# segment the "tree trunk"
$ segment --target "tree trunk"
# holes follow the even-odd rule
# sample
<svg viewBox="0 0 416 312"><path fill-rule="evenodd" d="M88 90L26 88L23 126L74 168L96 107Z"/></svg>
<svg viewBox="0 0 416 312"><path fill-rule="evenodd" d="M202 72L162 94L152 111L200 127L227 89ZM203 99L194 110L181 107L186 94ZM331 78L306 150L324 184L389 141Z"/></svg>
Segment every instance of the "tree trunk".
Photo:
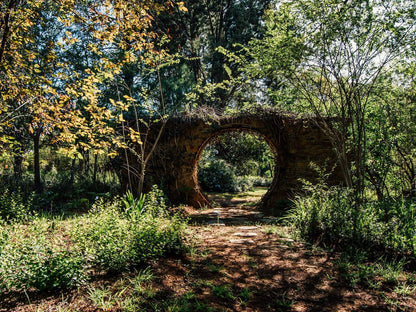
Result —
<svg viewBox="0 0 416 312"><path fill-rule="evenodd" d="M15 155L14 156L14 173L16 177L20 178L22 174L23 170L22 166L23 160L23 156L19 154Z"/></svg>
<svg viewBox="0 0 416 312"><path fill-rule="evenodd" d="M69 183L69 187L72 188L73 186L75 175L76 163L76 159L75 156L72 160L71 169L71 171Z"/></svg>
<svg viewBox="0 0 416 312"><path fill-rule="evenodd" d="M93 175L93 182L95 186L96 183L96 179L98 168L98 154L95 154L94 156L94 160Z"/></svg>
<svg viewBox="0 0 416 312"><path fill-rule="evenodd" d="M33 136L34 150L34 182L35 190L36 192L40 192L42 191L42 187L40 171L40 153L39 149L40 137L40 133L41 132L37 133Z"/></svg>
<svg viewBox="0 0 416 312"><path fill-rule="evenodd" d="M83 152L84 167L84 171L86 177L87 176L89 175L90 163L89 151L85 152Z"/></svg>

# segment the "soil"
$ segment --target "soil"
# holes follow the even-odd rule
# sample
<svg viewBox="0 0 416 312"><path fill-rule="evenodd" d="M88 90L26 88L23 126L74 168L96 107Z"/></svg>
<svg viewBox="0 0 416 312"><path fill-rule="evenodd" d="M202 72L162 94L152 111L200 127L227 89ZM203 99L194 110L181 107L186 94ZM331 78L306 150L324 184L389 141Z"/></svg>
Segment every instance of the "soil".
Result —
<svg viewBox="0 0 416 312"><path fill-rule="evenodd" d="M151 264L154 277L151 286L153 293L141 307L143 311L416 311L416 294L399 295L393 291L394 285L383 285L378 288L371 288L358 284L351 286L339 269L339 254L328 252L292 239L288 233L288 228L268 225L276 222L274 217L266 216L251 205L236 206L231 202L223 202L223 207L205 210L185 209L190 218L189 239L195 246L185 255L162 258ZM104 285L115 288L130 276L122 275L96 276L88 287L59 294L30 294L2 297L8 302L0 306L0 311L67 311L58 307L63 307L77 311L124 311L116 304L105 309L94 306L88 296L88 288ZM126 291L123 296L128 296L130 291Z"/></svg>

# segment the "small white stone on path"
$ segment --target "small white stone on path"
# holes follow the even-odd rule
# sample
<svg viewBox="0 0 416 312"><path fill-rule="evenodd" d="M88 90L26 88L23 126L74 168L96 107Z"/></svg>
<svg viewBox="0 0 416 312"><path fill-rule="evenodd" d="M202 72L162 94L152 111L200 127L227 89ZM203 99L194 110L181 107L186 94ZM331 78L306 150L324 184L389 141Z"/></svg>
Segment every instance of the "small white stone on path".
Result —
<svg viewBox="0 0 416 312"><path fill-rule="evenodd" d="M228 242L232 243L239 244L254 244L254 241L245 239L232 239Z"/></svg>
<svg viewBox="0 0 416 312"><path fill-rule="evenodd" d="M236 236L245 237L254 237L258 235L257 233L235 233L232 235Z"/></svg>
<svg viewBox="0 0 416 312"><path fill-rule="evenodd" d="M258 228L257 226L239 226L241 227L237 227L237 229L242 230L254 230Z"/></svg>

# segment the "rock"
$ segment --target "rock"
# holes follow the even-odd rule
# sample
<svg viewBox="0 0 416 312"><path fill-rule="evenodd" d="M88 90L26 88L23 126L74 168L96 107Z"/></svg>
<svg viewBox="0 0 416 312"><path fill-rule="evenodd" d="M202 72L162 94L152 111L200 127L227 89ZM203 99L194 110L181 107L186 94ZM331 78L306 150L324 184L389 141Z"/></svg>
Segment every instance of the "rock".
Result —
<svg viewBox="0 0 416 312"><path fill-rule="evenodd" d="M257 226L240 226L238 227L237 228L237 229L242 230L254 230L258 228Z"/></svg>
<svg viewBox="0 0 416 312"><path fill-rule="evenodd" d="M232 239L228 242L236 244L254 244L254 241L253 240L241 239Z"/></svg>
<svg viewBox="0 0 416 312"><path fill-rule="evenodd" d="M250 233L236 233L232 234L235 236L244 237L255 237L259 235L256 233L252 233L248 232Z"/></svg>

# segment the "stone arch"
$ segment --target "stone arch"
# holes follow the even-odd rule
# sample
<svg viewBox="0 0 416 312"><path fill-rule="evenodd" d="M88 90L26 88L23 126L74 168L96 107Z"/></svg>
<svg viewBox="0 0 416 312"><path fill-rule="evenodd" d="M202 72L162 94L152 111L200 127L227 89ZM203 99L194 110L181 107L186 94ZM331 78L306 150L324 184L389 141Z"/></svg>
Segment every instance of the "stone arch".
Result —
<svg viewBox="0 0 416 312"><path fill-rule="evenodd" d="M153 155L146 169L146 182L148 186L155 184L162 184L170 200L174 203L183 203L198 207L206 205L207 201L203 195L195 178L195 168L201 151L210 139L221 133L232 131L244 131L255 132L261 135L273 149L278 157L275 161L275 179L261 202L261 206L265 209L276 209L281 201L288 201L302 186L300 179L312 180L316 179L316 174L310 167L311 162L334 169L328 183L337 185L343 181L340 168L336 166L337 160L329 139L319 125L319 121L312 118L299 118L294 115L273 111L263 111L254 113L243 113L238 115L209 118L205 116L185 115L168 119L162 135ZM161 124L153 124L146 138L149 148L157 135ZM134 167L140 166L131 154L128 163ZM124 170L122 187L126 189L128 181ZM138 182L134 179L130 180L134 184Z"/></svg>

